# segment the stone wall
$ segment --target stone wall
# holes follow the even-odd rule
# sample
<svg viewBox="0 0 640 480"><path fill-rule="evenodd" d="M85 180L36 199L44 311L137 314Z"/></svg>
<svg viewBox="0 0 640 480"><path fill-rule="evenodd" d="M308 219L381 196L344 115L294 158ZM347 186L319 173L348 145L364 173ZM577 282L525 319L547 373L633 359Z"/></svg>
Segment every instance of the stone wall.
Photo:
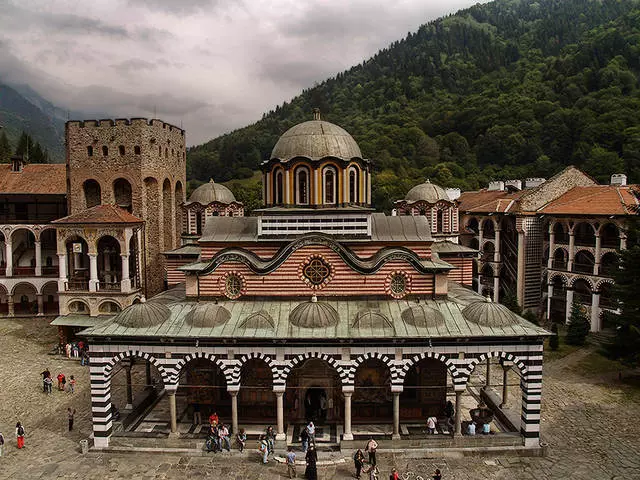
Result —
<svg viewBox="0 0 640 480"><path fill-rule="evenodd" d="M570 166L538 187L523 195L520 200L520 209L524 212L534 212L546 204L554 200L573 188L579 186L587 186L597 184L594 180L586 174L573 166Z"/></svg>

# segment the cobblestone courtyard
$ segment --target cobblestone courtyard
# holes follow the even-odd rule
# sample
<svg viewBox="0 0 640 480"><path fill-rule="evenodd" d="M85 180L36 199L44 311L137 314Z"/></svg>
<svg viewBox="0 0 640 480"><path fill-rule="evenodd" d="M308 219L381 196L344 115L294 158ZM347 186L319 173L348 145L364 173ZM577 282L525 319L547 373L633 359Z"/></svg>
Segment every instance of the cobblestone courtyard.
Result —
<svg viewBox="0 0 640 480"><path fill-rule="evenodd" d="M75 362L48 355L56 341L56 331L42 319L17 321L3 319L0 323L0 429L7 441L4 457L0 457L0 478L31 479L37 478L128 479L214 478L219 479L270 479L285 478L285 467L274 462L262 467L251 447L244 457L222 454L210 457L186 457L154 455L105 455L93 453L84 456L79 453L78 442L91 434L88 369ZM549 443L549 455L544 458L525 458L505 457L408 459L389 455L378 455L382 479L386 479L391 468L396 466L406 479L427 478L437 466L443 471L445 479L640 479L640 442L636 420L640 414L640 391L617 383L615 371L608 375L591 373L588 367L595 354L591 350L583 349L545 365L543 395L543 440ZM55 377L60 371L76 377L78 384L75 394L54 390L51 396L43 395L39 373L48 367ZM351 462L339 465L320 468L320 479L346 479L352 476ZM23 421L27 434L25 450L16 450L14 436L15 422ZM67 432L67 406L77 409L74 433Z"/></svg>

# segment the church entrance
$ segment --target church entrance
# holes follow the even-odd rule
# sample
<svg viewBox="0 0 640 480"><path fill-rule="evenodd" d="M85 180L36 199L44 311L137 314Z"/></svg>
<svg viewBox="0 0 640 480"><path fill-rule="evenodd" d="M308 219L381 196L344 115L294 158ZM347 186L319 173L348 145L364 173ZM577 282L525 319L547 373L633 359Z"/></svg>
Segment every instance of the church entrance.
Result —
<svg viewBox="0 0 640 480"><path fill-rule="evenodd" d="M327 417L327 393L323 388L313 387L306 390L305 401L305 418L307 422L312 421L315 423L321 424L325 422Z"/></svg>

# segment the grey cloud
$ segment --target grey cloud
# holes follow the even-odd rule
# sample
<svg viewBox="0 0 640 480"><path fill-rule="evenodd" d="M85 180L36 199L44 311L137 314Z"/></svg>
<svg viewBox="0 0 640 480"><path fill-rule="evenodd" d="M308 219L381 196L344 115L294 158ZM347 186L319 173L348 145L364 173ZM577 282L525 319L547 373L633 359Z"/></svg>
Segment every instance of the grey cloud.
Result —
<svg viewBox="0 0 640 480"><path fill-rule="evenodd" d="M158 64L143 59L137 58L133 59L128 59L124 61L111 65L111 69L112 68L121 75L127 76L140 71L147 70L145 71L155 70L158 68Z"/></svg>
<svg viewBox="0 0 640 480"><path fill-rule="evenodd" d="M129 0L130 5L137 5L144 4L149 10L158 11L162 11L173 14L182 15L190 15L206 9L215 7L222 3L221 0Z"/></svg>

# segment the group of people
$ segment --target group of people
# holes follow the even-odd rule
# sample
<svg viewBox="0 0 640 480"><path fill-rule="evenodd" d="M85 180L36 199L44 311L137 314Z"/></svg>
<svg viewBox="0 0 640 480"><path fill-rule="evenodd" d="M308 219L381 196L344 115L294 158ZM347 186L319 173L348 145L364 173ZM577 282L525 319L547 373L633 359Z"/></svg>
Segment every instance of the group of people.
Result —
<svg viewBox="0 0 640 480"><path fill-rule="evenodd" d="M209 423L210 425L209 430L205 444L207 451L216 453L225 449L229 452L231 448L230 433L228 427L224 423L219 421L219 417L215 411L209 416Z"/></svg>
<svg viewBox="0 0 640 480"><path fill-rule="evenodd" d="M74 342L69 342L65 344L60 344L59 350L69 358L80 359L82 365L88 365L89 363L88 345L81 340Z"/></svg>
<svg viewBox="0 0 640 480"><path fill-rule="evenodd" d="M354 455L355 478L360 479L363 472L369 475L369 479L377 479L379 474L377 463L376 455L378 444L373 438L370 438L365 447L365 451L368 455L368 461L369 465L365 467L365 457L361 449L357 449Z"/></svg>
<svg viewBox="0 0 640 480"><path fill-rule="evenodd" d="M57 389L60 391L66 391L70 393L74 393L76 384L76 381L73 375L70 376L68 380L63 373L59 373L56 378L57 382ZM48 368L47 368L41 373L43 385L43 393L51 394L52 392L53 380L52 375Z"/></svg>

